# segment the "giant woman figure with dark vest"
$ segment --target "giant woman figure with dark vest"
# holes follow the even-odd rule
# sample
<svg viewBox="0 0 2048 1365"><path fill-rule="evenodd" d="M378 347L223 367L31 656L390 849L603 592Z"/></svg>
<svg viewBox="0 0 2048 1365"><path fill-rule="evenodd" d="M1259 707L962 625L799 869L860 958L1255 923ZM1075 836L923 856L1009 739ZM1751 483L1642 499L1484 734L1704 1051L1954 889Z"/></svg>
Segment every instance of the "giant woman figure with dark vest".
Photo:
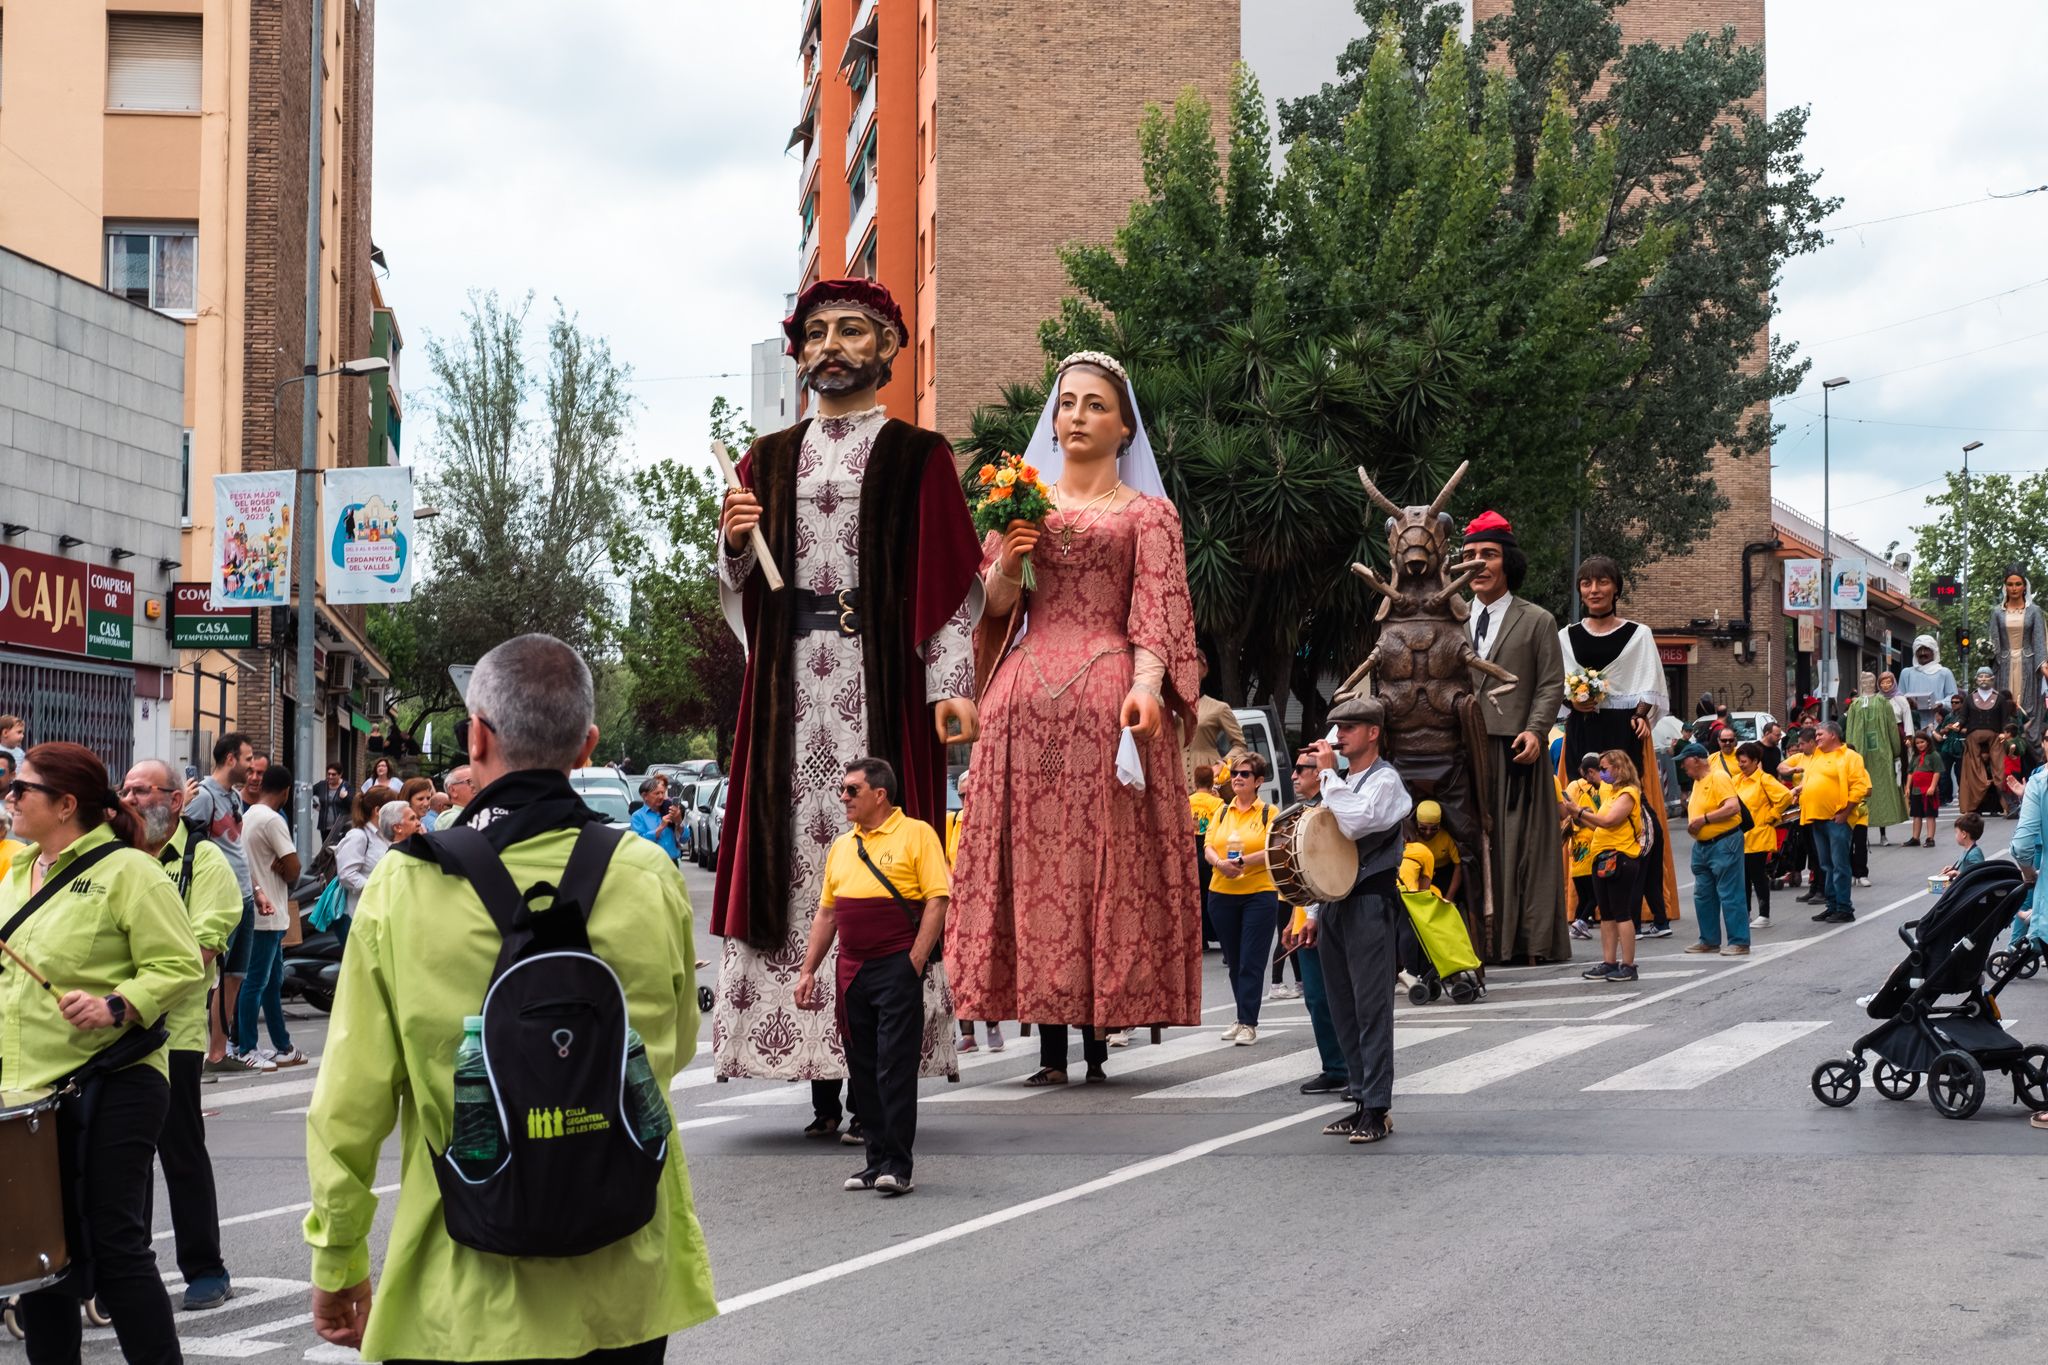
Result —
<svg viewBox="0 0 2048 1365"><path fill-rule="evenodd" d="M902 778L902 809L937 826L946 808L946 743L976 738L972 633L981 605L978 545L949 446L940 435L888 416L876 399L908 337L901 313L888 291L870 279L823 280L804 291L783 328L812 400L812 417L756 441L738 466L745 489L726 495L718 585L726 618L748 649L726 814L719 852L712 931L725 939L711 1024L717 1076L813 1081L814 1120L806 1134L829 1138L837 1131L845 1060L830 990L799 1007L795 990L831 844L845 826L838 798L847 763L864 756L885 758ZM957 1075L951 1005L942 969L927 973L922 1075ZM758 525L787 586L770 592L748 540Z"/></svg>

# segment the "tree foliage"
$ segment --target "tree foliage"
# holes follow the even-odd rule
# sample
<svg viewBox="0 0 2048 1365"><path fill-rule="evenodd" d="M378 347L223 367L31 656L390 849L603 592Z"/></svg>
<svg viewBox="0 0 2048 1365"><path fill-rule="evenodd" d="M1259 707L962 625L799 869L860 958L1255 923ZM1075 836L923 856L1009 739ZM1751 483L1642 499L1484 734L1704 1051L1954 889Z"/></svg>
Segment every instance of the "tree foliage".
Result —
<svg viewBox="0 0 2048 1365"><path fill-rule="evenodd" d="M372 637L391 664L398 693L417 714L451 708L458 702L447 667L472 662L503 640L532 631L551 634L589 655L604 647L614 628L608 550L621 517L621 453L631 414L630 367L614 360L604 339L591 335L557 302L538 371L529 360L526 328L532 295L508 308L493 293L472 294L459 335L424 346L434 385L426 394L435 422L423 470L422 500L440 507L439 516L422 524L427 573L415 586L413 600L375 614Z"/></svg>
<svg viewBox="0 0 2048 1365"><path fill-rule="evenodd" d="M1935 519L1915 527L1916 549L1912 582L1916 597L1927 601L1934 576L1961 576L1963 547L1969 550L1967 605L1934 607L1941 621L1945 657L1965 686L1973 665L1992 662L1991 643L1982 639L1972 659L1958 661L1953 648L1957 629L1967 624L1973 636L1982 637L2003 597L2003 575L2015 565L2027 576L2031 593L2039 599L2048 589L2040 573L2048 561L2048 472L2015 477L2004 473L1976 474L1968 482L1968 517L1964 517L1964 478L1959 472L1950 472L1943 491L1926 499Z"/></svg>
<svg viewBox="0 0 2048 1365"><path fill-rule="evenodd" d="M670 758L669 749L687 746L690 732L712 731L718 758L729 757L737 720L745 653L723 618L715 582L721 485L709 472L669 458L635 472L631 482L636 511L614 540L613 556L630 584L630 609L619 638L632 720L650 761ZM714 400L710 416L711 434L738 452L755 434L722 396Z"/></svg>
<svg viewBox="0 0 2048 1365"><path fill-rule="evenodd" d="M1715 446L1754 456L1769 443L1764 399L1795 387L1804 365L1758 352L1780 261L1819 243L1811 225L1828 211L1798 160L1803 110L1766 122L1750 108L1762 85L1761 55L1723 36L1622 49L1613 0L1522 0L1463 46L1456 5L1397 0L1340 59L1340 82L1282 109L1285 166L1274 172L1263 102L1251 73L1239 71L1221 153L1208 105L1191 91L1140 127L1146 189L1111 245L1070 247L1062 257L1076 293L1040 331L1049 360L1075 349L1106 349L1128 362L1169 490L1182 512L1198 626L1212 646L1218 696L1272 700L1290 689L1319 720L1318 679L1352 665L1371 637L1374 603L1346 566L1383 559L1382 531L1356 480L1361 466L1394 498L1426 503L1459 462L1472 462L1457 508L1497 506L1514 520L1533 563L1528 593L1562 604L1574 509L1583 511L1586 541L1632 567L1689 544L1722 504L1707 473ZM977 413L965 448L979 459L1023 446L1045 396L1044 375Z"/></svg>

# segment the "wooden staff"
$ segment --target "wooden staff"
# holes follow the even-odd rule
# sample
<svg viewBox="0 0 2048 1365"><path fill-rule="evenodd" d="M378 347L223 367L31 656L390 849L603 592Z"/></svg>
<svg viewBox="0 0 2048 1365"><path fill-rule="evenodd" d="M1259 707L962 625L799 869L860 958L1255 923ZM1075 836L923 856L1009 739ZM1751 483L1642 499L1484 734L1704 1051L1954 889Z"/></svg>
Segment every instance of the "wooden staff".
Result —
<svg viewBox="0 0 2048 1365"><path fill-rule="evenodd" d="M35 981L44 991L53 993L53 988L50 982L42 976L24 959L2 940L0 940L0 950Z"/></svg>
<svg viewBox="0 0 2048 1365"><path fill-rule="evenodd" d="M770 590L778 591L783 588L784 582L770 551L763 532L757 523L750 531L750 543ZM717 439L711 442L711 451L723 473L729 490L743 490L744 486L725 444Z"/></svg>

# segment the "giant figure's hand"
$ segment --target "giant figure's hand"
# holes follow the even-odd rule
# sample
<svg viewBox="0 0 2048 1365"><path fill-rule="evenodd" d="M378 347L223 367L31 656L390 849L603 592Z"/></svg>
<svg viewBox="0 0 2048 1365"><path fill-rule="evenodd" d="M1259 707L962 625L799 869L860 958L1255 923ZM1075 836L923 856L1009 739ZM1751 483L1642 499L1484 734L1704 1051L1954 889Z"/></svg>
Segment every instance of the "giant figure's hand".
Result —
<svg viewBox="0 0 2048 1365"><path fill-rule="evenodd" d="M1525 731L1515 737L1510 754L1514 762L1524 765L1534 763L1543 751L1543 743L1533 731Z"/></svg>
<svg viewBox="0 0 2048 1365"><path fill-rule="evenodd" d="M1159 698L1148 691L1134 688L1127 695L1122 705L1119 724L1130 729L1138 739L1148 739L1159 732L1162 722L1162 706Z"/></svg>
<svg viewBox="0 0 2048 1365"><path fill-rule="evenodd" d="M979 736L978 711L974 700L956 697L943 700L935 705L934 716L937 733L942 744L974 742ZM955 722L958 726L958 734L952 733L949 727Z"/></svg>
<svg viewBox="0 0 2048 1365"><path fill-rule="evenodd" d="M721 529L728 547L735 555L744 550L749 534L760 521L761 509L758 500L750 490L733 488L726 493L721 516Z"/></svg>
<svg viewBox="0 0 2048 1365"><path fill-rule="evenodd" d="M1009 523L1001 543L1000 571L1013 582L1021 578L1023 560L1032 553L1043 532L1043 523L1016 520Z"/></svg>

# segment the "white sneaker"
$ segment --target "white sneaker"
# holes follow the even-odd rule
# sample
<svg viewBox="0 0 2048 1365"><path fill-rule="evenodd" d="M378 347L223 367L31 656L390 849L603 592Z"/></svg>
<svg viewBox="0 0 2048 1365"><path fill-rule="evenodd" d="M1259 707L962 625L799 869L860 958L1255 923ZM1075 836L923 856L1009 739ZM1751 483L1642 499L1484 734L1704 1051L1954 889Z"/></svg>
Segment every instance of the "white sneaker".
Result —
<svg viewBox="0 0 2048 1365"><path fill-rule="evenodd" d="M246 1053L230 1052L227 1059L239 1067L252 1072L261 1074L274 1073L277 1069L277 1064L257 1053Z"/></svg>
<svg viewBox="0 0 2048 1365"><path fill-rule="evenodd" d="M1415 975L1404 970L1399 970L1397 974L1397 979L1401 988L1405 990L1417 984L1418 979Z"/></svg>
<svg viewBox="0 0 2048 1365"><path fill-rule="evenodd" d="M1242 1024L1234 1022L1224 1030L1220 1036L1218 1041L1235 1042L1244 1029Z"/></svg>
<svg viewBox="0 0 2048 1365"><path fill-rule="evenodd" d="M1130 1030L1120 1030L1106 1034L1105 1041L1107 1046L1113 1048L1128 1048L1130 1039Z"/></svg>
<svg viewBox="0 0 2048 1365"><path fill-rule="evenodd" d="M1871 880L1867 877L1858 877L1854 879L1857 886L1866 888L1871 886Z"/></svg>
<svg viewBox="0 0 2048 1365"><path fill-rule="evenodd" d="M272 1049L260 1049L258 1055L270 1062L278 1069L307 1065L310 1059L301 1051L295 1047L281 1054Z"/></svg>
<svg viewBox="0 0 2048 1365"><path fill-rule="evenodd" d="M1005 1050L1006 1044L1000 1024L992 1021L986 1024L987 1048L990 1052L1001 1052Z"/></svg>
<svg viewBox="0 0 2048 1365"><path fill-rule="evenodd" d="M1239 1025L1238 1030L1233 1040L1235 1045L1243 1046L1255 1044L1257 1033L1255 1026Z"/></svg>
<svg viewBox="0 0 2048 1365"><path fill-rule="evenodd" d="M1285 999L1299 999L1303 997L1303 987L1299 981L1287 983L1284 987Z"/></svg>

